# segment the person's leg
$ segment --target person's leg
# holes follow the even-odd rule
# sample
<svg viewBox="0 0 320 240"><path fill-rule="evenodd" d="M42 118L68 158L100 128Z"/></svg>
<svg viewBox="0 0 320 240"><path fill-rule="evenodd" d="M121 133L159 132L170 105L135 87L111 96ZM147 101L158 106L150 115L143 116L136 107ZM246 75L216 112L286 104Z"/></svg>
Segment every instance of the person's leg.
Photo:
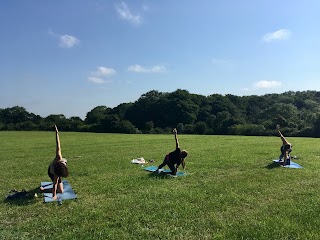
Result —
<svg viewBox="0 0 320 240"><path fill-rule="evenodd" d="M58 179L58 185L57 192L59 193L63 193L64 191L63 184L60 176ZM50 172L50 167L49 165L48 171L48 175L52 181L53 183L54 179L54 175ZM48 193L52 192L52 188L46 189L42 186L40 186L40 190L46 192L50 192Z"/></svg>
<svg viewBox="0 0 320 240"><path fill-rule="evenodd" d="M176 169L174 165L175 164L169 163L167 164L171 171L172 176L173 175L176 175Z"/></svg>
<svg viewBox="0 0 320 240"><path fill-rule="evenodd" d="M291 159L290 152L292 151L287 150L289 151L286 151L285 157L286 155L285 164L286 165L290 165L290 161Z"/></svg>
<svg viewBox="0 0 320 240"><path fill-rule="evenodd" d="M168 161L167 160L167 156L165 156L165 157L162 164L159 165L157 169L158 170L162 168L166 165L167 165Z"/></svg>
<svg viewBox="0 0 320 240"><path fill-rule="evenodd" d="M162 168L166 165L166 162L164 160L163 163L158 166L157 170L161 169Z"/></svg>
<svg viewBox="0 0 320 240"><path fill-rule="evenodd" d="M64 191L63 184L61 180L61 177L59 177L58 183L58 187L57 192L59 193L63 193Z"/></svg>
<svg viewBox="0 0 320 240"><path fill-rule="evenodd" d="M282 145L280 149L281 153L279 157L280 162L283 158L285 154L284 151L283 147Z"/></svg>
<svg viewBox="0 0 320 240"><path fill-rule="evenodd" d="M291 164L290 158L288 158L285 163L285 165L290 165L290 162Z"/></svg>
<svg viewBox="0 0 320 240"><path fill-rule="evenodd" d="M53 183L54 176L50 171L50 165L49 165L48 169L48 173L47 171L49 177ZM51 189L45 189L44 186L40 186L40 190L43 191L47 192L51 192Z"/></svg>
<svg viewBox="0 0 320 240"><path fill-rule="evenodd" d="M291 159L291 155L292 149L291 147L288 151L288 155Z"/></svg>

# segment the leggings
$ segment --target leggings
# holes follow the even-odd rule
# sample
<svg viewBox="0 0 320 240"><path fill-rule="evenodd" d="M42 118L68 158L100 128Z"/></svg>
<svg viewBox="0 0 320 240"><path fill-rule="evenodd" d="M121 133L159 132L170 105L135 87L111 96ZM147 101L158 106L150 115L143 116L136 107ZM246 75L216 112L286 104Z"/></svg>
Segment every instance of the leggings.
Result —
<svg viewBox="0 0 320 240"><path fill-rule="evenodd" d="M165 155L167 156L165 157L163 163L158 166L158 169L160 169L164 167L165 165L169 165L168 166L170 169L173 175L174 174L175 176L176 172L176 169L174 165L174 164L171 163L169 159L169 155Z"/></svg>

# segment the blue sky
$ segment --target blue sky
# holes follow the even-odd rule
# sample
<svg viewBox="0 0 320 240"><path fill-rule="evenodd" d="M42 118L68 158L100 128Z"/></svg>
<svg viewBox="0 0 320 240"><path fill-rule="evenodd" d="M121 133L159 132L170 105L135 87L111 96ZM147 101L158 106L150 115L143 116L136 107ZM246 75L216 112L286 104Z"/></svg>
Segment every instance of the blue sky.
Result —
<svg viewBox="0 0 320 240"><path fill-rule="evenodd" d="M129 1L77 0L54 1L38 0L21 1L15 0L1 0L0 5L0 108L19 106L25 107L27 111L46 117L50 114L63 114L67 117L78 116L84 119L87 112L97 106L104 105L112 108L123 102L134 102L143 94L151 90L157 90L161 92L172 92L179 88L190 92L207 96L214 93L240 95L262 95L268 93L281 93L287 91L320 90L320 0L225 0L221 1L215 0L133 0Z"/></svg>

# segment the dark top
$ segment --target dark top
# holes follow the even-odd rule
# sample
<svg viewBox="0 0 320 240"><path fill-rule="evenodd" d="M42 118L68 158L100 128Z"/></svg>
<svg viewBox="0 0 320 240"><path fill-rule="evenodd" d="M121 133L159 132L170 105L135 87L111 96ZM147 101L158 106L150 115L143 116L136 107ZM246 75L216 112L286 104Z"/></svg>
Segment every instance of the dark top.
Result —
<svg viewBox="0 0 320 240"><path fill-rule="evenodd" d="M181 152L180 148L176 148L176 150L172 152L169 153L169 159L170 163L175 164L176 164L180 165L181 163L181 159L180 154Z"/></svg>

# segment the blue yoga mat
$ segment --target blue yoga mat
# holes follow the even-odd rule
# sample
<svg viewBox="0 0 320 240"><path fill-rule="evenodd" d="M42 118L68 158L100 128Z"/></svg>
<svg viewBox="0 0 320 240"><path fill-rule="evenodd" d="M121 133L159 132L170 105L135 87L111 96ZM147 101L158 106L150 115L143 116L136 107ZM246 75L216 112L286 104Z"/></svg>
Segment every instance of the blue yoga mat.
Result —
<svg viewBox="0 0 320 240"><path fill-rule="evenodd" d="M286 165L283 167L290 168L303 168L303 167L296 163L292 161L290 161L290 165ZM277 160L273 160L273 162L275 162L279 163L279 162L278 158Z"/></svg>
<svg viewBox="0 0 320 240"><path fill-rule="evenodd" d="M70 199L74 199L78 197L77 196L66 179L61 182L63 183L64 191L63 193L57 193L58 202L59 201ZM52 189L53 187L53 183L51 182L41 182L41 186L45 189ZM44 202L51 202L55 201L52 199L52 193L44 193Z"/></svg>
<svg viewBox="0 0 320 240"><path fill-rule="evenodd" d="M157 166L149 166L143 169L150 172L155 172L157 170ZM176 176L184 176L187 174L184 172L177 172ZM169 173L167 174L171 173L171 170L166 169L162 169L163 174L164 173Z"/></svg>

